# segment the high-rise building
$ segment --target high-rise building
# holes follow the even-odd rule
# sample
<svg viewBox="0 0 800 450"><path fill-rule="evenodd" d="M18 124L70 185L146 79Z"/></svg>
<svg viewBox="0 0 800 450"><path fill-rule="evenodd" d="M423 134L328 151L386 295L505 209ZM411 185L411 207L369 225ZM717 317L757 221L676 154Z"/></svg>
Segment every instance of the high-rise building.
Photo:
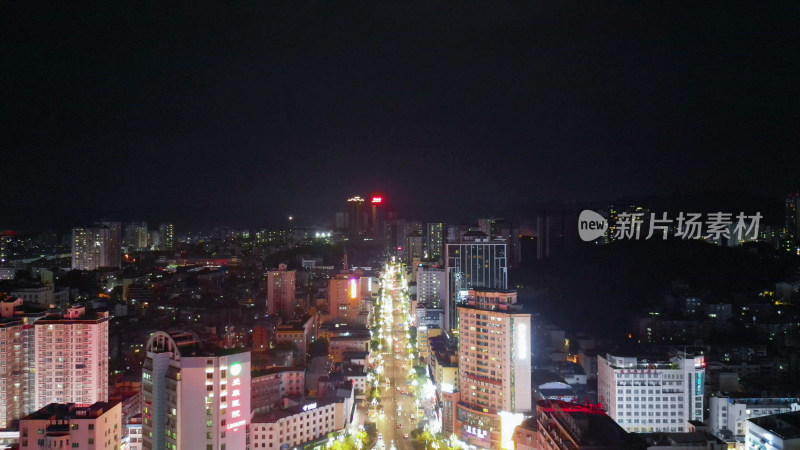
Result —
<svg viewBox="0 0 800 450"><path fill-rule="evenodd" d="M793 241L800 239L800 192L795 192L788 195L785 200L785 226L787 238Z"/></svg>
<svg viewBox="0 0 800 450"><path fill-rule="evenodd" d="M382 239L385 219L384 208L383 206L384 198L380 196L372 196L370 203L371 207L370 222L370 232L373 237L377 239Z"/></svg>
<svg viewBox="0 0 800 450"><path fill-rule="evenodd" d="M423 238L422 234L416 232L406 236L405 253L404 251L405 261L409 266L421 261L424 255L423 244Z"/></svg>
<svg viewBox="0 0 800 450"><path fill-rule="evenodd" d="M204 349L196 335L178 332L168 333L158 331L150 336L146 348L146 356L143 367L142 386L143 449L150 450L210 449L215 450L247 448L246 428L251 415L250 400L250 352L234 353Z"/></svg>
<svg viewBox="0 0 800 450"><path fill-rule="evenodd" d="M521 261L521 253L520 232L519 227L512 223L511 221L501 219L494 222L495 237L506 241L507 245L507 249L508 267L511 269L517 268Z"/></svg>
<svg viewBox="0 0 800 450"><path fill-rule="evenodd" d="M359 196L355 196L348 199L347 203L349 234L351 238L361 237L366 231L365 222L364 209L363 209L365 200Z"/></svg>
<svg viewBox="0 0 800 450"><path fill-rule="evenodd" d="M20 449L35 450L76 448L81 449L114 450L120 448L120 442L122 438L122 403L95 402L85 405L72 403L60 404L52 403L21 419L20 424Z"/></svg>
<svg viewBox="0 0 800 450"><path fill-rule="evenodd" d="M446 286L447 282L445 269L442 267L423 266L417 268L416 276L417 286L417 299L419 305L423 305L428 308L442 308L446 298Z"/></svg>
<svg viewBox="0 0 800 450"><path fill-rule="evenodd" d="M598 354L598 397L610 417L628 432L687 432L687 421L693 420L702 421L704 408L703 401L705 370L705 360L703 356L695 356L678 351L674 351L671 359L661 358L647 359L634 356L628 357L616 356L608 354L604 357Z"/></svg>
<svg viewBox="0 0 800 450"><path fill-rule="evenodd" d="M8 262L9 257L9 248L12 236L14 231L6 230L4 231L0 231L0 264Z"/></svg>
<svg viewBox="0 0 800 450"><path fill-rule="evenodd" d="M425 258L429 260L442 260L444 253L444 245L446 238L447 229L445 223L426 223L425 246Z"/></svg>
<svg viewBox="0 0 800 450"><path fill-rule="evenodd" d="M124 230L124 238L123 243L128 247L128 251L146 250L148 248L149 237L148 226L146 222L135 222L126 224Z"/></svg>
<svg viewBox="0 0 800 450"><path fill-rule="evenodd" d="M286 320L295 318L295 300L296 278L296 271L292 270L287 270L286 264L280 264L277 270L271 270L267 272L267 311L269 315L279 314Z"/></svg>
<svg viewBox="0 0 800 450"><path fill-rule="evenodd" d="M509 435L522 420L523 414L531 412L531 324L530 315L516 308L516 291L489 289L470 289L466 305L458 306L460 328L459 343L459 401L456 405L454 432L463 441L480 448L503 449L503 435Z"/></svg>
<svg viewBox="0 0 800 450"><path fill-rule="evenodd" d="M459 242L452 242L447 244L445 254L447 278L447 300L444 305L445 330L457 328L456 305L465 303L469 289L476 288L507 289L507 271L506 242L502 240L492 240L480 231L466 232Z"/></svg>
<svg viewBox="0 0 800 450"><path fill-rule="evenodd" d="M3 360L0 370L0 429L9 428L12 421L21 416L23 397L23 382L24 370L26 362L21 351L23 342L22 329L22 321L14 318L2 318L0 322L0 356Z"/></svg>
<svg viewBox="0 0 800 450"><path fill-rule="evenodd" d="M107 250L109 263L108 267L121 267L122 255L122 222L104 221L95 224L96 227L104 228L108 230L108 243Z"/></svg>
<svg viewBox="0 0 800 450"><path fill-rule="evenodd" d="M495 228L496 219L491 218L478 218L478 228L491 239L497 235Z"/></svg>
<svg viewBox="0 0 800 450"><path fill-rule="evenodd" d="M0 429L10 427L10 422L35 411L35 332L33 324L39 319L43 317L44 313L37 312L21 314L17 308L22 307L22 300L17 299L0 301L0 362L0 419Z"/></svg>
<svg viewBox="0 0 800 450"><path fill-rule="evenodd" d="M159 225L158 233L159 235L159 241L158 245L160 250L167 250L167 251L175 249L174 225L170 223L163 223Z"/></svg>
<svg viewBox="0 0 800 450"><path fill-rule="evenodd" d="M108 361L109 353L108 344L110 316L108 312L98 312L92 317L88 316L84 307L73 307L61 316L49 316L38 320L34 324L35 403L34 408L39 409L51 403L68 403L91 404L108 400Z"/></svg>
<svg viewBox="0 0 800 450"><path fill-rule="evenodd" d="M328 280L327 298L329 309L329 313L332 318L338 318L352 321L356 321L364 310L364 304L361 292L361 280L360 276L353 274L337 274L335 277Z"/></svg>
<svg viewBox="0 0 800 450"><path fill-rule="evenodd" d="M95 270L102 267L121 267L121 237L120 224L116 222L105 222L96 226L87 228L72 228L72 270Z"/></svg>

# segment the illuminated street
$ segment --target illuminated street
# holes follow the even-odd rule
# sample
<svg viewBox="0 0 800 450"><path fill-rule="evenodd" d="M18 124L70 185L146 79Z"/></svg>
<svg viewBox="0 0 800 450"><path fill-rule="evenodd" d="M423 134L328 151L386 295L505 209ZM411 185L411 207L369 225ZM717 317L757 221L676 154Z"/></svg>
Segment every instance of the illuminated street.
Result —
<svg viewBox="0 0 800 450"><path fill-rule="evenodd" d="M389 263L382 276L382 294L373 319L380 330L377 338L381 343L381 348L373 353L379 361L376 367L378 378L369 381L379 388L380 400L374 400L370 408L373 419L376 423L380 439L377 443L377 448L391 448L408 449L412 448L410 433L422 422L423 413L418 416L417 402L415 393L423 391L422 386L418 386L413 365L419 355L409 342L412 321L409 316L410 307L403 265Z"/></svg>

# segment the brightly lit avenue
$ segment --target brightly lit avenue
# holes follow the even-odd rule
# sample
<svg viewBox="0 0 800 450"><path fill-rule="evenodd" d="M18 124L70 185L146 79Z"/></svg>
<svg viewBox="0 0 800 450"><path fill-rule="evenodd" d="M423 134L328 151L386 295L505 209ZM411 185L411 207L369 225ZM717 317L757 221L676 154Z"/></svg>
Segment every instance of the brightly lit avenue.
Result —
<svg viewBox="0 0 800 450"><path fill-rule="evenodd" d="M466 448L466 444L457 441L455 436L446 437L441 434L441 418L437 406L436 389L430 378L429 369L419 358L416 337L416 329L411 312L411 304L408 291L408 275L405 265L392 259L385 266L380 276L380 290L369 325L371 336L367 378L368 388L364 406L367 412L366 423L357 429L375 429L376 438L367 440L372 448L397 450L432 449L459 447ZM356 449L363 445L361 439L354 439Z"/></svg>

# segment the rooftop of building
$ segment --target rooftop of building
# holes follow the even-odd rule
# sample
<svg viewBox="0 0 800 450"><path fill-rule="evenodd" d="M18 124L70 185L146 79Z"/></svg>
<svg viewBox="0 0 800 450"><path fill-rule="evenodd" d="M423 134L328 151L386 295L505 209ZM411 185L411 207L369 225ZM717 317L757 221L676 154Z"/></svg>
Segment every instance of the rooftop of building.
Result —
<svg viewBox="0 0 800 450"><path fill-rule="evenodd" d="M278 332L283 331L289 330L296 331L304 331L305 327L312 318L310 315L306 315L301 318L288 321L287 322L277 326L276 328Z"/></svg>
<svg viewBox="0 0 800 450"><path fill-rule="evenodd" d="M251 379L256 377L286 372L305 372L306 368L298 366L294 367L288 367L276 366L263 369L260 369L251 371Z"/></svg>
<svg viewBox="0 0 800 450"><path fill-rule="evenodd" d="M332 321L327 321L320 325L320 330L329 331L348 331L346 330L355 331L368 331L367 327L363 324L356 324L340 321L342 320L330 320Z"/></svg>
<svg viewBox="0 0 800 450"><path fill-rule="evenodd" d="M640 438L633 434L628 433L602 411L598 405L583 405L558 401L541 400L537 404L537 414L543 413L547 415L549 419L557 421L565 429L570 430L573 439L582 447L597 449L647 449L645 442ZM531 427L530 419L525 428Z"/></svg>
<svg viewBox="0 0 800 450"><path fill-rule="evenodd" d="M80 405L72 403L52 403L24 417L22 420L40 420L63 419L79 419L96 418L101 416L115 406L117 403L102 402L98 402L91 405Z"/></svg>
<svg viewBox="0 0 800 450"><path fill-rule="evenodd" d="M250 423L256 424L275 423L281 419L289 417L311 410L316 409L340 402L341 399L329 397L324 399L319 399L315 401L309 399L301 404L282 409L275 409L267 412L255 414Z"/></svg>
<svg viewBox="0 0 800 450"><path fill-rule="evenodd" d="M346 360L358 360L365 359L368 355L369 353L365 351L345 351L347 352L343 352L343 359Z"/></svg>
<svg viewBox="0 0 800 450"><path fill-rule="evenodd" d="M531 371L531 377L532 381L536 386L541 385L548 383L560 383L567 384L563 377L553 371L541 369Z"/></svg>
<svg viewBox="0 0 800 450"><path fill-rule="evenodd" d="M792 439L800 439L800 411L784 413L748 419L747 420L785 440Z"/></svg>
<svg viewBox="0 0 800 450"><path fill-rule="evenodd" d="M339 336L334 336L330 338L330 342L339 341L366 341L370 340L370 336L366 335L353 335L347 336L341 335Z"/></svg>
<svg viewBox="0 0 800 450"><path fill-rule="evenodd" d="M653 446L675 446L679 447L692 446L705 446L710 442L716 444L724 444L724 441L706 432L694 431L696 432L665 432L643 433L638 433L638 435L647 441L648 445Z"/></svg>

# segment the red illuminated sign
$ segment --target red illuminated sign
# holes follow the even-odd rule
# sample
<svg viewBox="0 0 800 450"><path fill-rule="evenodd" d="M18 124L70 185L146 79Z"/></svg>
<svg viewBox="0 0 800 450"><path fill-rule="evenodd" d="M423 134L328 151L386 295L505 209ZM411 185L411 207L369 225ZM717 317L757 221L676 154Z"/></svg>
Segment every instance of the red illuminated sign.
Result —
<svg viewBox="0 0 800 450"><path fill-rule="evenodd" d="M375 204L379 204L382 203L382 197L378 197L376 196L371 198L371 203Z"/></svg>

